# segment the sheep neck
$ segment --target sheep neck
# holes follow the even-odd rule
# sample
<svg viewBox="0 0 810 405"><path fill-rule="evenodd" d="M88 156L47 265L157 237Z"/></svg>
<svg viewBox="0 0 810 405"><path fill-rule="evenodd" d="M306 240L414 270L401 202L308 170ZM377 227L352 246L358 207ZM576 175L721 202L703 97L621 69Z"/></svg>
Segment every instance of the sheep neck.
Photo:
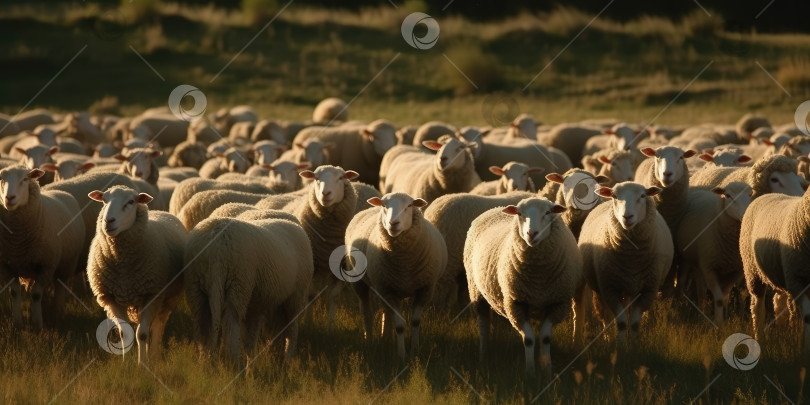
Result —
<svg viewBox="0 0 810 405"><path fill-rule="evenodd" d="M45 215L41 197L40 188L36 181L32 180L29 182L27 203L10 212L4 208L0 208L0 219L5 226L0 228L0 242L2 246L3 261L8 261L13 257L31 259L26 257L37 241L37 236L42 234L42 230L45 224L43 220Z"/></svg>
<svg viewBox="0 0 810 405"><path fill-rule="evenodd" d="M508 244L510 251L508 256L511 267L515 273L535 283L539 275L544 280L552 281L556 279L566 267L564 264L567 258L560 254L559 247L555 242L560 232L564 232L566 225L558 218L550 225L549 235L534 246L528 246L520 235L518 225L509 223L511 230Z"/></svg>
<svg viewBox="0 0 810 405"><path fill-rule="evenodd" d="M657 206L657 210L665 220L671 229L675 229L683 215L689 190L689 178L688 169L684 162L682 165L683 174L680 179L668 187L664 187L656 176L654 186L662 188L661 192L653 198Z"/></svg>
<svg viewBox="0 0 810 405"><path fill-rule="evenodd" d="M629 230L625 230L621 225L612 212L609 214L610 219L606 233L606 242L605 247L614 252L617 258L623 263L636 263L640 260L650 260L649 255L638 254L642 252L649 252L652 248L656 240L656 208L651 197L647 197L645 218L639 223Z"/></svg>
<svg viewBox="0 0 810 405"><path fill-rule="evenodd" d="M129 254L134 248L143 244L143 238L147 226L149 216L147 207L142 204L138 204L135 221L130 228L123 231L114 238L105 234L103 228L103 220L100 215L97 225L96 234L101 246L105 261L111 266L120 266L125 263L129 265L142 263L145 259L144 255L136 254Z"/></svg>
<svg viewBox="0 0 810 405"><path fill-rule="evenodd" d="M441 169L441 162L437 155L434 161L433 174L431 181L433 186L441 189L443 194L469 191L471 183L470 178L471 174L475 173L471 153L465 150L464 152L464 164L457 168L445 169Z"/></svg>

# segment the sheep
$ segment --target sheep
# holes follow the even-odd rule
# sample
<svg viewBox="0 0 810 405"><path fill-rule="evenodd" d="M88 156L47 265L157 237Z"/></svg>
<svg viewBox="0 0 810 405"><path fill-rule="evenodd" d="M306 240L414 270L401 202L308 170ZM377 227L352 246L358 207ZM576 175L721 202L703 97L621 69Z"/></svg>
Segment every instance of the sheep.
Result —
<svg viewBox="0 0 810 405"><path fill-rule="evenodd" d="M355 249L366 257L365 275L360 281L353 284L355 291L360 298L360 306L364 319L366 339L372 339L372 322L373 312L370 305L371 289L388 305L398 306L385 308L385 319L395 325L397 352L399 359L404 362L408 358L405 350L404 321L400 314L402 300L412 297L411 330L411 356L417 355L422 309L432 300L437 282L447 264L447 249L441 234L431 223L424 219L421 210L427 203L424 199L412 197L404 193L389 193L380 198L375 197L368 200L368 204L378 208L362 211L353 218L346 228L345 239L347 260Z"/></svg>
<svg viewBox="0 0 810 405"><path fill-rule="evenodd" d="M285 130L274 120L262 120L257 122L250 137L250 140L255 143L264 140L272 141L279 145L287 145L288 140L285 134Z"/></svg>
<svg viewBox="0 0 810 405"><path fill-rule="evenodd" d="M41 125L53 124L55 121L52 114L48 111L44 109L34 109L15 115L10 121L17 126L21 131L32 130Z"/></svg>
<svg viewBox="0 0 810 405"><path fill-rule="evenodd" d="M810 136L803 136L796 136L792 138L788 141L777 148L779 152L787 156L795 158L799 156L807 156L810 151ZM775 148L777 146L774 144Z"/></svg>
<svg viewBox="0 0 810 405"><path fill-rule="evenodd" d="M81 142L89 144L97 144L106 140L104 132L90 121L90 117L87 113L73 113L65 115L64 122L66 128L67 136L71 137Z"/></svg>
<svg viewBox="0 0 810 405"><path fill-rule="evenodd" d="M750 162L752 158L744 153L742 149L738 147L720 147L707 150L698 157L707 163L703 167L739 167L746 163Z"/></svg>
<svg viewBox="0 0 810 405"><path fill-rule="evenodd" d="M679 254L680 274L689 274L692 270L700 281L698 289L698 298L702 301L707 287L713 295L715 324L723 324L725 310L730 289L744 279L739 246L739 236L742 217L751 201L751 187L744 182L730 182L725 188L717 187L710 191L702 190L693 190L689 192L684 216L679 225L675 241Z"/></svg>
<svg viewBox="0 0 810 405"><path fill-rule="evenodd" d="M185 253L186 273L186 296L194 321L195 333L201 345L205 345L210 353L216 351L222 333L229 358L232 364L238 363L242 344L246 356L251 357L264 322L269 320L286 334L285 357L291 357L296 355L298 331L298 317L305 308L313 273L312 250L306 234L294 218L288 220L283 212L255 210L249 210L235 218L216 217L206 220L190 233Z"/></svg>
<svg viewBox="0 0 810 405"><path fill-rule="evenodd" d="M807 264L810 259L806 242L810 226L808 221L810 210L810 192L806 192L801 196L793 196L774 193L761 196L751 203L742 220L739 243L747 289L751 297L750 307L756 340L762 341L765 318L764 298L767 287L783 295L789 295L800 309L803 321L803 349L806 355L810 349L810 298L807 293L807 286L810 280Z"/></svg>
<svg viewBox="0 0 810 405"><path fill-rule="evenodd" d="M456 133L457 129L453 126L443 122L435 121L431 121L421 125L416 131L410 144L418 148L423 147L423 142L428 141L437 141L442 135L452 135Z"/></svg>
<svg viewBox="0 0 810 405"><path fill-rule="evenodd" d="M561 215L562 220L571 230L573 234L578 240L582 225L588 215L595 206L602 203L603 199L593 193L597 185L604 186L611 183L609 179L602 175L595 176L584 170L575 168L567 171L562 174L552 173L546 175L547 182L545 187L539 192L539 196L567 208Z"/></svg>
<svg viewBox="0 0 810 405"><path fill-rule="evenodd" d="M241 122L237 122L232 125L228 134L228 137L230 140L235 142L244 140L245 141L249 141L256 124L256 122L246 121Z"/></svg>
<svg viewBox="0 0 810 405"><path fill-rule="evenodd" d="M264 219L285 219L300 225L297 218L291 214L280 210L270 209L261 209L249 204L239 203L229 203L223 205L212 212L209 218L237 218L244 219L250 217L261 217ZM251 212L254 214L246 214L246 212Z"/></svg>
<svg viewBox="0 0 810 405"><path fill-rule="evenodd" d="M227 108L222 108L215 113L211 118L211 124L219 134L229 134L231 127L238 122L250 122L254 123L258 121L258 116L251 106L243 105Z"/></svg>
<svg viewBox="0 0 810 405"><path fill-rule="evenodd" d="M311 138L304 142L294 144L292 149L284 152L280 157L281 160L286 160L298 163L310 162L312 170L322 165L327 165L331 164L330 155L330 151L335 149L336 145L331 142L324 142L317 138Z"/></svg>
<svg viewBox="0 0 810 405"><path fill-rule="evenodd" d="M197 170L189 167L164 167L160 169L160 179L158 180L165 178L179 183L186 179L195 178L199 177Z"/></svg>
<svg viewBox="0 0 810 405"><path fill-rule="evenodd" d="M572 124L561 124L554 127L550 132L546 138L541 141L543 145L557 148L561 150L567 155L571 162L579 162L582 157L582 151L587 141L590 137L603 133L601 128L589 126ZM566 168L554 168L553 171L559 171L566 170L571 167Z"/></svg>
<svg viewBox="0 0 810 405"><path fill-rule="evenodd" d="M0 113L0 138L4 138L12 135L19 134L22 130L12 121L12 117L5 114Z"/></svg>
<svg viewBox="0 0 810 405"><path fill-rule="evenodd" d="M597 135L592 137L587 140L583 149L582 154L584 156L593 154L605 149L614 150L632 150L636 149L639 142L644 134L642 130L636 131L624 124L615 124L612 128L605 131L603 135Z"/></svg>
<svg viewBox="0 0 810 405"><path fill-rule="evenodd" d="M273 141L265 140L254 143L249 150L253 153L253 163L260 166L265 164L269 164L281 157L282 153L286 150L286 146L277 143Z"/></svg>
<svg viewBox="0 0 810 405"><path fill-rule="evenodd" d="M737 181L746 182L752 189L752 200L757 198L767 193L781 193L793 196L801 196L804 192L800 178L797 173L798 161L794 159L780 155L774 155L758 159L751 167L705 167L695 172L690 179L690 185L695 188L709 189L720 186L724 186L730 182Z"/></svg>
<svg viewBox="0 0 810 405"><path fill-rule="evenodd" d="M594 155L585 156L582 160L583 167L589 172L605 177L608 181L602 185L611 187L617 183L627 181L633 181L635 176L634 164L635 156L634 152L622 150L613 150L605 152L599 152Z"/></svg>
<svg viewBox="0 0 810 405"><path fill-rule="evenodd" d="M177 217L186 229L190 231L197 225L209 217L211 213L221 206L228 203L236 203L255 204L267 197L269 194L256 193L228 190L206 190L193 195L177 214Z"/></svg>
<svg viewBox="0 0 810 405"><path fill-rule="evenodd" d="M220 175L228 172L245 173L249 166L249 162L245 153L235 148L230 147L223 153L219 154L205 162L199 171L201 177L211 179L216 178Z"/></svg>
<svg viewBox="0 0 810 405"><path fill-rule="evenodd" d="M396 144L395 129L391 123L385 120L377 120L363 127L309 127L302 130L296 135L293 143L303 143L312 138L318 138L325 142L335 143L336 147L330 151L331 164L361 173L360 181L374 185L379 183L379 173L380 165L383 155Z"/></svg>
<svg viewBox="0 0 810 405"><path fill-rule="evenodd" d="M764 127L771 128L772 126L768 119L763 116L751 113L748 113L741 117L736 124L736 131L740 139L748 139L757 128Z"/></svg>
<svg viewBox="0 0 810 405"><path fill-rule="evenodd" d="M658 211L666 221L668 226L673 232L677 230L679 222L683 215L686 200L689 190L689 174L685 160L697 154L694 150L683 150L677 147L668 146L655 149L645 148L640 151L649 158L640 165L636 172L636 182L648 187L654 186L663 190L652 197L656 203Z"/></svg>
<svg viewBox="0 0 810 405"><path fill-rule="evenodd" d="M494 166L490 167L490 171L495 174L502 177L498 180L480 183L470 191L471 194L484 195L497 195L512 191L524 191L535 192L537 191L529 175L533 173L541 173L545 170L543 168L529 167L525 164L513 161L508 163L502 167Z"/></svg>
<svg viewBox="0 0 810 405"><path fill-rule="evenodd" d="M216 179L220 181L241 182L254 182L263 184L279 193L285 193L301 189L304 185L302 179L298 174L301 171L311 167L310 163L306 162L300 164L288 161L277 160L271 163L252 167L246 174L236 173L225 173Z"/></svg>
<svg viewBox="0 0 810 405"><path fill-rule="evenodd" d="M81 155L67 154L57 154L53 163L45 163L40 165L40 169L54 173L54 181L59 181L66 180L85 173L96 166L95 162L89 161L89 157Z"/></svg>
<svg viewBox="0 0 810 405"><path fill-rule="evenodd" d="M0 221L5 229L0 234L0 260L4 274L13 278L11 292L13 300L13 323L17 328L22 328L21 283L32 293L31 320L35 329L40 330L43 325L42 300L44 292L57 280L67 283L78 273L81 256L86 253L83 244L85 229L83 222L73 220L79 213L78 203L70 194L60 191L42 190L35 180L45 173L39 169L29 169L19 164L0 170ZM54 306L57 310L61 307L64 290L57 286Z"/></svg>
<svg viewBox="0 0 810 405"><path fill-rule="evenodd" d="M192 196L203 191L210 190L227 190L269 194L274 193L271 189L262 184L243 182L229 182L200 178L191 178L181 182L175 190L169 203L169 212L176 216Z"/></svg>
<svg viewBox="0 0 810 405"><path fill-rule="evenodd" d="M149 193L153 198L149 204L149 208L166 211L168 202L164 199L158 182L160 173L158 166L155 160L162 155L161 151L148 148L133 148L115 156L115 159L122 162L119 173L132 177L137 189ZM170 197L171 191L167 191L165 194Z"/></svg>
<svg viewBox="0 0 810 405"><path fill-rule="evenodd" d="M397 145L413 145L413 139L419 127L412 125L407 125L400 128L396 131Z"/></svg>
<svg viewBox="0 0 810 405"><path fill-rule="evenodd" d="M41 144L37 144L26 149L20 148L15 149L16 154L12 152L11 157L20 159L22 164L31 169L38 168L45 163L53 163L52 155L60 151L58 146L48 146Z"/></svg>
<svg viewBox="0 0 810 405"><path fill-rule="evenodd" d="M611 199L611 203L601 204L592 211L583 224L578 243L583 261L583 272L587 284L596 294L595 302L600 310L606 307L617 320L619 345L624 343L629 311L631 336L639 331L642 313L651 307L671 266L674 254L671 234L663 217L657 212L653 197L661 192L660 188L654 186L646 188L641 184L630 182L617 183L613 188L602 187L596 191L600 196ZM609 315L602 310L601 315Z"/></svg>
<svg viewBox="0 0 810 405"><path fill-rule="evenodd" d="M168 160L168 166L175 167L190 167L199 170L206 161L206 147L201 143L197 142L183 141L176 146Z"/></svg>
<svg viewBox="0 0 810 405"><path fill-rule="evenodd" d="M537 141L537 124L534 118L527 114L524 113L519 115L512 121L501 141L504 143L509 143L516 140L524 140Z"/></svg>
<svg viewBox="0 0 810 405"><path fill-rule="evenodd" d="M395 159L391 161L385 179L383 193L402 192L412 195L419 195L428 201L432 201L442 195L457 192L468 192L481 182L480 177L475 173L473 158L470 149L474 149L478 145L453 137L449 137L444 144L436 141L425 141L424 146L439 153L433 155L420 151L408 152L396 155ZM385 160L392 155L386 155Z"/></svg>
<svg viewBox="0 0 810 405"><path fill-rule="evenodd" d="M178 118L170 114L139 116L132 119L129 123L129 128L123 140L125 141L131 138L137 138L148 142L156 141L164 146L175 146L186 140L189 127L189 122Z"/></svg>
<svg viewBox="0 0 810 405"><path fill-rule="evenodd" d="M542 346L540 361L545 377L551 377L550 349L552 326L569 317L572 299L583 284L583 265L574 236L558 215L566 208L541 198L527 198L514 205L490 209L474 220L468 232L464 248L464 260L471 304L477 312L480 338L480 355L483 362L488 347L490 324L490 310L507 319L513 328L521 335L525 351L525 373L527 380L535 378L534 354L535 336L530 320L537 317L541 320L540 339ZM577 305L579 314L576 320L580 325L577 333L581 333L581 305Z"/></svg>
<svg viewBox="0 0 810 405"><path fill-rule="evenodd" d="M145 363L147 354L158 355L161 350L163 332L167 321L182 292L183 253L187 237L185 230L175 216L164 212L149 211L146 204L153 200L151 196L127 187L115 186L105 191L95 190L87 194L90 199L103 203L97 222L95 236L91 244L87 268L87 278L98 303L119 328L122 320L138 324L136 334L138 349L138 364Z"/></svg>
<svg viewBox="0 0 810 405"><path fill-rule="evenodd" d="M321 124L327 124L336 121L340 122L344 121L348 121L349 117L348 104L339 98L331 97L323 100L318 103L313 112L312 119L313 122Z"/></svg>

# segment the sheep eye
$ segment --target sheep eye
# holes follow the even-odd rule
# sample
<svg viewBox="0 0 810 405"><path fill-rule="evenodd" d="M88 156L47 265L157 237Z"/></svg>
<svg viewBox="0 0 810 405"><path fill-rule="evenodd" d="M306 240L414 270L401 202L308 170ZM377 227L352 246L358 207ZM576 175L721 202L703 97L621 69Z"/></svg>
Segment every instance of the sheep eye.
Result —
<svg viewBox="0 0 810 405"><path fill-rule="evenodd" d="M778 180L774 178L773 179L772 177L771 182L776 183L778 182Z"/></svg>

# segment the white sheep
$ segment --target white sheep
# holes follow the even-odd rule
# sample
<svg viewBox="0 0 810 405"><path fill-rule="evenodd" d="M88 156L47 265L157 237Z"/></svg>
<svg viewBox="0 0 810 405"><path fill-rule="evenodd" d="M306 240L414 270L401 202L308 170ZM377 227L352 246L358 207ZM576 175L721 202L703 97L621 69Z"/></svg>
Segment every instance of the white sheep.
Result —
<svg viewBox="0 0 810 405"><path fill-rule="evenodd" d="M288 141L285 130L275 121L266 119L257 122L250 137L251 141L255 143L264 140L269 140L281 145L286 145Z"/></svg>
<svg viewBox="0 0 810 405"><path fill-rule="evenodd" d="M494 166L490 166L490 171L495 174L501 176L500 179L487 182L483 182L474 187L470 192L471 194L484 195L497 195L512 191L520 191L537 192L536 188L529 175L535 173L542 173L546 169L534 167L529 167L522 163L513 161L508 163L502 167Z"/></svg>
<svg viewBox="0 0 810 405"><path fill-rule="evenodd" d="M146 362L146 355L159 355L165 325L182 292L183 253L187 237L186 232L175 216L164 212L150 211L146 206L153 198L147 194L139 192L127 187L114 186L105 191L95 190L88 194L91 199L103 203L96 226L96 233L90 248L87 270L88 280L98 303L119 328L121 320L137 323L138 363Z"/></svg>
<svg viewBox="0 0 810 405"><path fill-rule="evenodd" d="M330 123L334 121L342 122L344 121L348 121L349 117L348 104L344 101L335 97L331 97L320 101L313 111L312 121L316 123L323 124Z"/></svg>
<svg viewBox="0 0 810 405"><path fill-rule="evenodd" d="M561 124L552 128L547 137L537 140L543 145L557 148L563 151L567 155L571 162L580 162L582 157L582 152L588 139L593 136L601 134L603 130L596 126L572 124ZM554 168L548 171L561 171L566 170L571 167L564 168Z"/></svg>
<svg viewBox="0 0 810 405"><path fill-rule="evenodd" d="M242 344L246 356L252 356L264 322L269 321L279 329L283 328L286 340L285 356L290 357L296 354L298 331L298 318L306 305L313 273L312 251L307 235L295 219L286 219L290 214L273 211L254 210L246 211L235 218L214 217L202 222L190 233L185 252L186 274L186 295L193 319L197 338L213 353L217 348L221 331L231 363L238 363Z"/></svg>
<svg viewBox="0 0 810 405"><path fill-rule="evenodd" d="M732 146L713 148L705 151L697 157L706 162L705 167L739 167L751 161L751 157L745 154L741 148Z"/></svg>
<svg viewBox="0 0 810 405"><path fill-rule="evenodd" d="M0 170L0 221L4 228L0 233L0 260L2 264L3 280L13 276L11 290L13 301L13 322L16 327L22 327L22 314L20 282L32 293L31 319L36 331L43 327L42 300L44 292L58 280L67 283L78 273L81 258L87 252L84 245L85 229L83 222L74 220L79 214L79 206L75 199L66 192L41 190L36 180L45 173L39 169L30 169L16 165ZM56 309L60 308L65 289L56 285Z"/></svg>
<svg viewBox="0 0 810 405"><path fill-rule="evenodd" d="M739 119L736 125L736 131L739 138L745 140L749 139L754 131L759 128L764 127L771 128L772 126L768 119L761 115L752 113L748 113Z"/></svg>
<svg viewBox="0 0 810 405"><path fill-rule="evenodd" d="M324 142L317 138L311 138L303 142L295 143L292 149L284 152L279 159L283 160L287 160L298 163L309 162L313 170L322 165L327 165L331 164L330 151L335 149L336 145L331 142Z"/></svg>
<svg viewBox="0 0 810 405"><path fill-rule="evenodd" d="M199 170L206 161L206 147L201 143L197 142L183 141L175 147L171 155L168 159L168 166L175 167L190 167Z"/></svg>
<svg viewBox="0 0 810 405"><path fill-rule="evenodd" d="M416 356L419 344L419 333L423 307L431 301L438 281L447 264L446 245L439 231L422 216L421 208L428 204L425 200L402 193L389 193L380 198L370 198L367 203L379 208L362 211L353 218L346 229L345 240L347 254L356 250L365 256L367 265L364 277L353 285L360 299L365 329L366 339L372 339L372 319L374 311L371 307L371 296L372 290L387 303L396 307L385 307L385 319L395 326L397 353L402 362L406 360L404 326L405 320L400 315L403 299L412 298L411 327L411 355Z"/></svg>
<svg viewBox="0 0 810 405"><path fill-rule="evenodd" d="M471 304L477 312L480 337L480 353L483 361L488 346L490 325L490 310L507 319L513 328L521 335L525 351L525 371L527 379L535 377L534 357L535 335L530 320L540 318L541 366L546 376L551 376L550 350L552 326L566 319L570 313L572 298L583 287L582 260L574 236L558 215L566 208L541 198L527 198L514 205L488 210L471 223L464 249L464 258ZM582 315L578 314L576 322L581 324Z"/></svg>
<svg viewBox="0 0 810 405"><path fill-rule="evenodd" d="M240 191L252 193L257 193L272 194L273 190L262 184L247 182L230 182L200 178L191 178L180 182L178 186L175 190L169 203L169 212L175 215L177 215L183 207L195 194L208 190L225 190Z"/></svg>
<svg viewBox="0 0 810 405"><path fill-rule="evenodd" d="M69 154L60 154L55 155L53 163L45 163L40 165L40 169L54 173L54 181L59 181L66 180L85 173L96 166L96 163L92 162L88 156Z"/></svg>
<svg viewBox="0 0 810 405"><path fill-rule="evenodd" d="M258 121L258 116L251 106L244 105L240 105L229 108L222 108L210 117L211 124L218 133L224 135L228 135L232 126L239 122L250 122L254 123Z"/></svg>
<svg viewBox="0 0 810 405"><path fill-rule="evenodd" d="M163 146L175 146L186 140L189 129L189 122L178 118L171 114L160 114L158 115L143 115L133 118L129 123L128 131L124 137L124 141L135 138L150 142L154 141Z"/></svg>
<svg viewBox="0 0 810 405"><path fill-rule="evenodd" d="M629 181L633 181L635 176L635 152L623 150L610 150L608 151L600 151L593 155L584 156L582 160L583 168L591 173L605 177L608 181L602 185L610 187L620 182Z"/></svg>
<svg viewBox="0 0 810 405"><path fill-rule="evenodd" d="M799 196L803 194L802 180L797 173L798 169L798 160L781 155L771 155L757 160L752 166L744 167L705 167L695 172L690 179L690 185L694 188L701 188L709 190L714 187L723 186L734 181L746 182L752 189L752 199L756 199L767 193L781 193L793 196Z"/></svg>
<svg viewBox="0 0 810 405"><path fill-rule="evenodd" d="M652 197L660 193L661 189L653 186L648 188L638 183L622 182L612 188L602 187L597 192L601 197L610 198L612 202L599 205L588 216L583 224L579 239L579 246L583 261L583 272L588 285L596 294L596 302L604 321L610 313L617 321L619 343L624 344L629 311L631 336L639 331L642 313L651 307L671 266L674 252L672 238L665 220L657 211Z"/></svg>
<svg viewBox="0 0 810 405"><path fill-rule="evenodd" d="M542 190L538 192L539 196L567 208L560 216L578 240L581 228L590 211L605 200L593 193L598 185L606 186L611 181L604 176L593 176L590 172L575 168L567 171L561 175L557 173L551 173L545 176L548 181Z"/></svg>
<svg viewBox="0 0 810 405"><path fill-rule="evenodd" d="M452 135L456 133L457 129L450 124L437 121L430 121L419 126L414 135L412 140L409 144L421 149L424 141L437 141L442 135Z"/></svg>
<svg viewBox="0 0 810 405"><path fill-rule="evenodd" d="M810 250L807 245L807 236L810 231L810 192L806 192L801 196L792 196L775 193L763 195L752 202L743 217L739 242L747 289L751 297L751 312L756 340L762 341L765 321L765 299L766 288L770 288L783 295L789 295L800 308L803 322L803 348L805 353L810 352L810 299L807 293L807 288L810 272L807 265L810 260Z"/></svg>
<svg viewBox="0 0 810 405"><path fill-rule="evenodd" d="M214 157L205 162L199 171L200 177L204 178L213 179L227 172L245 173L250 165L246 154L242 151L234 147L230 147L221 153L216 153Z"/></svg>

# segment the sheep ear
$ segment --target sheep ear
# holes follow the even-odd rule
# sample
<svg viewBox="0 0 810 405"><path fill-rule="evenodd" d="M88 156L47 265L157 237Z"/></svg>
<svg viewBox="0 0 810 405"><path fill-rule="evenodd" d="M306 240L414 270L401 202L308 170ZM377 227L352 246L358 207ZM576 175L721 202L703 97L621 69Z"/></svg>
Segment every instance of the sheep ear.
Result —
<svg viewBox="0 0 810 405"><path fill-rule="evenodd" d="M374 137L374 133L365 128L364 127L361 131L362 135L366 138L369 139L373 139Z"/></svg>
<svg viewBox="0 0 810 405"><path fill-rule="evenodd" d="M511 128L519 129L519 126L513 122L511 122L510 125Z"/></svg>
<svg viewBox="0 0 810 405"><path fill-rule="evenodd" d="M300 149L305 149L305 145L304 144L300 142L296 142L295 144L294 142L294 147Z"/></svg>
<svg viewBox="0 0 810 405"><path fill-rule="evenodd" d="M684 158L690 158L696 154L697 152L694 150L690 150L692 149L685 151L683 155Z"/></svg>
<svg viewBox="0 0 810 405"><path fill-rule="evenodd" d="M317 177L314 172L313 172L309 170L306 170L302 171L298 174L303 178L310 179L314 179Z"/></svg>
<svg viewBox="0 0 810 405"><path fill-rule="evenodd" d="M739 156L736 161L739 163L746 163L752 160L752 159L750 156L746 155L742 154L744 155Z"/></svg>
<svg viewBox="0 0 810 405"><path fill-rule="evenodd" d="M18 147L13 148L19 153L25 156L27 156L27 151L25 149Z"/></svg>
<svg viewBox="0 0 810 405"><path fill-rule="evenodd" d="M359 173L356 173L358 172L351 170L347 170L349 171L346 171L343 177L344 178L350 180L350 181L355 179L355 178L359 177Z"/></svg>
<svg viewBox="0 0 810 405"><path fill-rule="evenodd" d="M95 163L90 162L86 162L88 163L85 163L79 167L78 171L86 171L91 169L95 167L96 166Z"/></svg>
<svg viewBox="0 0 810 405"><path fill-rule="evenodd" d="M99 202L103 202L103 192L98 190L96 190L89 193L88 196L91 199Z"/></svg>
<svg viewBox="0 0 810 405"><path fill-rule="evenodd" d="M52 146L49 151L49 155L52 155L60 151L58 146Z"/></svg>
<svg viewBox="0 0 810 405"><path fill-rule="evenodd" d="M268 164L266 163L261 165L262 168L267 169L274 172L275 168L272 164Z"/></svg>
<svg viewBox="0 0 810 405"><path fill-rule="evenodd" d="M599 162L603 163L604 164L610 164L611 162L609 158L607 156L603 155L598 158Z"/></svg>
<svg viewBox="0 0 810 405"><path fill-rule="evenodd" d="M653 149L648 147L640 150L644 155L648 157L652 157L656 155L656 151Z"/></svg>
<svg viewBox="0 0 810 405"><path fill-rule="evenodd" d="M545 176L545 178L549 181L557 183L562 184L564 181L563 177L560 174L556 173L551 173Z"/></svg>
<svg viewBox="0 0 810 405"><path fill-rule="evenodd" d="M506 207L501 211L503 212L510 215L517 215L519 212L516 206L512 205L510 205Z"/></svg>
<svg viewBox="0 0 810 405"><path fill-rule="evenodd" d="M367 202L371 205L377 207L384 206L383 202L380 198L376 197L373 197L367 200Z"/></svg>
<svg viewBox="0 0 810 405"><path fill-rule="evenodd" d="M767 139L762 139L761 142L766 145L769 146L773 146L774 144L774 143Z"/></svg>
<svg viewBox="0 0 810 405"><path fill-rule="evenodd" d="M505 173L502 168L501 168L497 166L490 166L489 169L490 172L496 175L501 176L505 175Z"/></svg>
<svg viewBox="0 0 810 405"><path fill-rule="evenodd" d="M54 164L52 163L45 163L40 166L40 169L50 172L54 172L58 171L58 167Z"/></svg>
<svg viewBox="0 0 810 405"><path fill-rule="evenodd" d="M141 204L146 204L150 203L153 199L153 197L148 194L144 193L140 193L136 198L136 201Z"/></svg>
<svg viewBox="0 0 810 405"><path fill-rule="evenodd" d="M597 188L596 193L599 195L606 198L614 198L615 196L612 189L608 187L602 187L598 189Z"/></svg>
<svg viewBox="0 0 810 405"><path fill-rule="evenodd" d="M479 136L482 137L484 137L491 133L491 129L485 129L487 130L482 131Z"/></svg>
<svg viewBox="0 0 810 405"><path fill-rule="evenodd" d="M714 161L714 159L712 155L707 153L705 153L698 156L701 160L708 162L710 162Z"/></svg>
<svg viewBox="0 0 810 405"><path fill-rule="evenodd" d="M120 154L115 154L117 155L113 156L116 160L121 161L126 161L127 159L124 155Z"/></svg>
<svg viewBox="0 0 810 405"><path fill-rule="evenodd" d="M645 194L648 196L654 196L659 194L662 190L661 188L656 187L652 186L654 187L650 187L645 190Z"/></svg>
<svg viewBox="0 0 810 405"><path fill-rule="evenodd" d="M542 173L546 170L544 168L540 167L530 167L527 173L531 173L529 174L535 173L540 174L538 173Z"/></svg>
<svg viewBox="0 0 810 405"><path fill-rule="evenodd" d="M558 214L563 212L567 210L567 208L563 206L556 204L553 206L552 206L550 211L553 213Z"/></svg>
<svg viewBox="0 0 810 405"><path fill-rule="evenodd" d="M606 183L610 181L611 180L607 177L602 175L599 175L594 178L597 183Z"/></svg>
<svg viewBox="0 0 810 405"><path fill-rule="evenodd" d="M644 130L637 130L639 131L634 131L634 134L637 135L638 135L644 132Z"/></svg>
<svg viewBox="0 0 810 405"><path fill-rule="evenodd" d="M725 189L721 187L716 187L711 190L711 191L716 194L722 197L725 193Z"/></svg>
<svg viewBox="0 0 810 405"><path fill-rule="evenodd" d="M297 166L297 170L300 171L308 169L311 167L311 163L309 162L303 162Z"/></svg>
<svg viewBox="0 0 810 405"><path fill-rule="evenodd" d="M159 150L154 150L149 154L150 158L155 159L159 157L163 154L163 152Z"/></svg>
<svg viewBox="0 0 810 405"><path fill-rule="evenodd" d="M604 133L610 135L615 135L615 133L610 129L606 129Z"/></svg>
<svg viewBox="0 0 810 405"><path fill-rule="evenodd" d="M412 204L413 206L421 208L427 206L428 204L426 200L419 198L415 198Z"/></svg>
<svg viewBox="0 0 810 405"><path fill-rule="evenodd" d="M35 168L28 172L28 177L32 179L37 179L45 174L46 173L42 170L37 168Z"/></svg>
<svg viewBox="0 0 810 405"><path fill-rule="evenodd" d="M704 155L705 154L714 155L715 152L714 149L710 148L703 150Z"/></svg>
<svg viewBox="0 0 810 405"><path fill-rule="evenodd" d="M423 140L422 145L431 150L437 151L440 150L443 145L440 143L436 141L424 141Z"/></svg>

